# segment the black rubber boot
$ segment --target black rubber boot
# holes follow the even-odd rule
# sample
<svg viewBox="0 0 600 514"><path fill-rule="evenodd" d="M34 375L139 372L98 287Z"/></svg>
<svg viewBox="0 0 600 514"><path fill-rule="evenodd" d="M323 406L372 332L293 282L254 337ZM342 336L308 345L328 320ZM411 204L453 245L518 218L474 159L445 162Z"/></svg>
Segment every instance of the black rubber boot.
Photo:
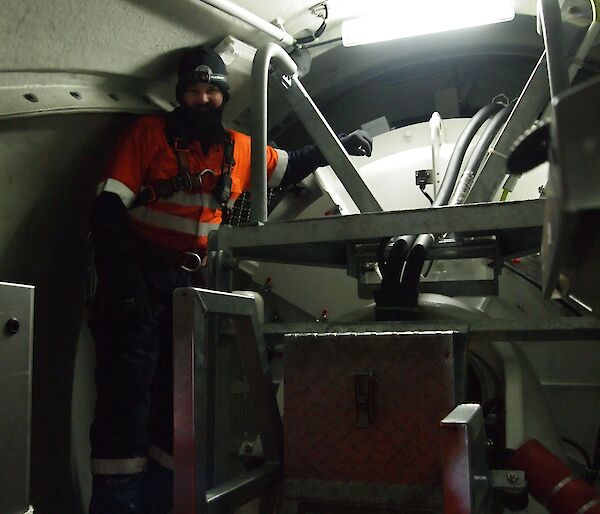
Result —
<svg viewBox="0 0 600 514"><path fill-rule="evenodd" d="M144 496L143 492L144 484L144 473L130 475L93 475L92 494L89 510L89 514L146 514L144 507Z"/></svg>
<svg viewBox="0 0 600 514"><path fill-rule="evenodd" d="M144 487L145 505L146 507L145 514L167 514L172 512L173 504L173 471L162 466L156 461L149 459L147 467Z"/></svg>

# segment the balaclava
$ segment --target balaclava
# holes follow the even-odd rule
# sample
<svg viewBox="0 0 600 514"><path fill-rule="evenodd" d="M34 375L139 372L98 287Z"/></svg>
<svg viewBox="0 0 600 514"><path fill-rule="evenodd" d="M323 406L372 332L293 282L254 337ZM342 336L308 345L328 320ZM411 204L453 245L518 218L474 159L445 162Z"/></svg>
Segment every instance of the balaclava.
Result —
<svg viewBox="0 0 600 514"><path fill-rule="evenodd" d="M225 132L221 122L224 105L229 100L230 94L229 85L227 81L225 64L218 53L207 47L201 46L190 49L182 56L178 66L178 81L176 87L176 98L180 105L174 112L175 131L178 136L191 140L200 139L204 144L222 143ZM196 83L213 84L223 92L224 102L220 107L206 111L199 107L188 107L183 102L183 94L188 87Z"/></svg>

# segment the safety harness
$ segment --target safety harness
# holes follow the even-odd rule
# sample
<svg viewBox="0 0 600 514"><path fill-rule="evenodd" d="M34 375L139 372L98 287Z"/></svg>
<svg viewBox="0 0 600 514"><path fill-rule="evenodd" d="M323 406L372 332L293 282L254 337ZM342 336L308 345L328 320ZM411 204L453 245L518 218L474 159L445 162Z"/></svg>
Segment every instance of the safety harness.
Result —
<svg viewBox="0 0 600 514"><path fill-rule="evenodd" d="M200 191L203 187L202 177L204 172L209 171L214 174L212 170L196 173L191 173L189 167L190 146L184 139L175 138L173 144L178 163L178 173L171 179L156 181L142 188L135 201L133 207L139 206L154 202L160 199L168 199L176 193L182 191ZM216 176L216 183L212 189L212 193L224 211L227 208L227 204L231 196L232 184L231 171L235 162L233 158L234 142L230 135L226 132L225 136L221 174Z"/></svg>

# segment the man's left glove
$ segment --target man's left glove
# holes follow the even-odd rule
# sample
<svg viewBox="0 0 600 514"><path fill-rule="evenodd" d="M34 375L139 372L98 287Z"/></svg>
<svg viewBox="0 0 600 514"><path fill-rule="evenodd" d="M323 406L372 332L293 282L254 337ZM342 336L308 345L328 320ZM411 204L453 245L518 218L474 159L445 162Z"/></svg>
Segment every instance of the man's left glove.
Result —
<svg viewBox="0 0 600 514"><path fill-rule="evenodd" d="M359 129L347 135L340 135L339 137L342 144L346 150L350 155L370 157L372 153L373 141L372 137L365 131L361 129Z"/></svg>

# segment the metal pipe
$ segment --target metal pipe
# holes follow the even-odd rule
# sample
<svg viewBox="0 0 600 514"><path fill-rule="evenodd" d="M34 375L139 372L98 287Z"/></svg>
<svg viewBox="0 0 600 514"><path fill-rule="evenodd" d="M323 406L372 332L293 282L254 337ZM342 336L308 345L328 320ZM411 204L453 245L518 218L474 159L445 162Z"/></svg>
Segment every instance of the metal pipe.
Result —
<svg viewBox="0 0 600 514"><path fill-rule="evenodd" d="M284 30L266 21L260 17L228 0L200 0L207 4L248 24L272 37L278 41L288 46L294 45L296 41L294 37L289 34Z"/></svg>
<svg viewBox="0 0 600 514"><path fill-rule="evenodd" d="M361 213L382 211L381 207L360 175L339 139L296 75L291 80L290 84L283 87L283 92L297 116L313 139L338 178Z"/></svg>
<svg viewBox="0 0 600 514"><path fill-rule="evenodd" d="M475 147L467 165L458 183L453 194L447 205L463 204L474 182L477 172L487 153L490 145L496 135L507 119L512 109L507 106L494 115Z"/></svg>
<svg viewBox="0 0 600 514"><path fill-rule="evenodd" d="M569 81L572 82L580 68L581 68L587 55L595 43L600 32L600 24L597 19L598 15L597 11L600 6L595 4L599 1L597 0L592 0L591 4L592 10L592 21L589 26L585 36L569 67Z"/></svg>
<svg viewBox="0 0 600 514"><path fill-rule="evenodd" d="M267 135L267 90L270 61L274 60L281 69L282 73L291 76L297 72L297 65L283 49L274 43L269 43L256 52L253 64L251 78L253 86L252 91L252 132L251 157L251 185L252 189L251 202L251 221L265 223L267 218L267 188L266 157Z"/></svg>
<svg viewBox="0 0 600 514"><path fill-rule="evenodd" d="M538 5L538 16L542 31L546 53L546 57L550 90L552 99L568 88L570 82L569 77L563 30L561 13L558 0L539 0Z"/></svg>

